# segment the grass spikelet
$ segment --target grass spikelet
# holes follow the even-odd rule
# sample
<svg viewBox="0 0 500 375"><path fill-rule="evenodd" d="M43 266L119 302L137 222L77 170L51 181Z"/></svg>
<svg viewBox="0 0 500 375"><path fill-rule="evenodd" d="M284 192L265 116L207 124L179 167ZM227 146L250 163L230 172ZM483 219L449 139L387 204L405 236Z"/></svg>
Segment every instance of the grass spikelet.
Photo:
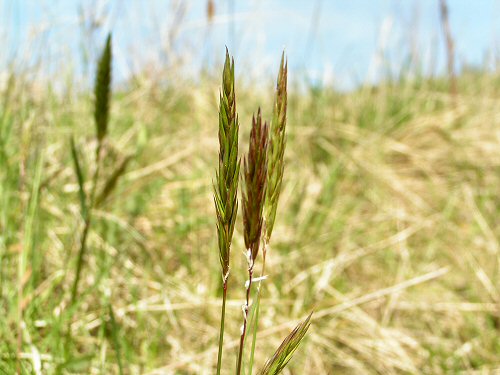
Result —
<svg viewBox="0 0 500 375"><path fill-rule="evenodd" d="M95 108L94 115L98 141L101 142L105 137L107 133L110 102L111 69L112 49L111 34L109 34L103 51L98 63L94 89L95 91Z"/></svg>
<svg viewBox="0 0 500 375"><path fill-rule="evenodd" d="M286 139L285 135L286 127L287 95L287 62L283 51L277 81L276 94L271 125L268 168L268 181L266 197L265 219L266 223L266 240L268 243L273 230L284 171L284 152L286 144Z"/></svg>
<svg viewBox="0 0 500 375"><path fill-rule="evenodd" d="M253 117L249 145L249 149L244 161L244 170L243 174L244 186L242 197L244 232L244 237L247 254L248 268L248 281L246 285L246 301L243 307L244 315L244 320L241 335L239 352L237 364L237 374L241 374L241 368L243 352L249 312L249 304L253 273L254 263L257 257L261 240L261 235L263 223L263 211L266 188L267 174L268 128L266 123L262 123L260 107L257 114L258 115Z"/></svg>
<svg viewBox="0 0 500 375"><path fill-rule="evenodd" d="M219 254L223 275L225 278L229 270L229 260L232 237L238 209L237 193L240 164L238 157L238 140L239 126L236 111L236 105L234 87L234 62L229 56L226 48L226 57L223 74L223 89L220 95L219 120L219 165L214 186L214 193L218 232Z"/></svg>
<svg viewBox="0 0 500 375"><path fill-rule="evenodd" d="M234 60L230 57L226 47L226 55L222 78L222 91L220 95L219 118L219 163L214 184L214 197L217 220L218 247L223 279L223 296L217 370L217 374L220 374L224 331L225 308L227 291L231 243L238 209L237 194L240 165L240 161L238 157L238 142L239 126L236 111L236 102L234 86Z"/></svg>
<svg viewBox="0 0 500 375"><path fill-rule="evenodd" d="M243 210L244 236L246 249L251 251L251 258L254 262L258 253L260 243L263 220L263 211L266 188L267 174L268 127L266 123L262 124L260 107L256 116L252 120L252 126L248 153L244 161L244 186L242 202Z"/></svg>
<svg viewBox="0 0 500 375"><path fill-rule="evenodd" d="M304 337L310 325L310 320L312 315L312 311L307 318L296 326L289 335L285 338L272 357L269 358L264 367L259 374L262 375L275 375L280 373L288 363Z"/></svg>

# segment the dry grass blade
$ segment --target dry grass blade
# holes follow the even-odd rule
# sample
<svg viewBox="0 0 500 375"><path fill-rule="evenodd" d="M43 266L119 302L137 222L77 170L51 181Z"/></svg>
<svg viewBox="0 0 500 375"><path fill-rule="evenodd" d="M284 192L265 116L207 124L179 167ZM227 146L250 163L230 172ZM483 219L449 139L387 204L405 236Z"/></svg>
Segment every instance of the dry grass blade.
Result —
<svg viewBox="0 0 500 375"><path fill-rule="evenodd" d="M297 325L294 329L284 340L270 359L266 363L264 367L259 374L262 375L275 375L280 373L288 363L304 337L310 325L310 320L312 315L312 311L305 320Z"/></svg>
<svg viewBox="0 0 500 375"><path fill-rule="evenodd" d="M268 183L266 197L266 208L265 212L266 228L266 239L268 243L274 226L277 207L282 183L284 168L284 153L286 142L285 133L286 129L287 93L287 63L283 52L277 80L276 94L271 125L269 153L268 176Z"/></svg>

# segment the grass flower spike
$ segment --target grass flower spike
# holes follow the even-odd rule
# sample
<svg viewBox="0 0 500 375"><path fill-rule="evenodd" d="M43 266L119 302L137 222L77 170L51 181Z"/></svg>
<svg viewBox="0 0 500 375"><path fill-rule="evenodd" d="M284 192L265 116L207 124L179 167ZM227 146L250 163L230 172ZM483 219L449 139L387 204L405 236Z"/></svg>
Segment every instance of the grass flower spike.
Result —
<svg viewBox="0 0 500 375"><path fill-rule="evenodd" d="M77 258L76 270L71 292L71 305L75 302L77 295L82 268L87 246L87 241L92 219L92 209L94 204L101 163L101 153L103 145L103 141L107 133L109 116L111 89L112 55L112 49L111 34L109 34L104 48L98 63L94 90L95 94L94 111L97 144L95 156L95 168L92 180L92 186L90 196L87 203L85 203L86 198L83 189L83 181L77 156L74 143L72 143L72 154L79 183L84 226Z"/></svg>
<svg viewBox="0 0 500 375"><path fill-rule="evenodd" d="M261 113L259 108L256 118L255 115L252 120L252 126L248 153L244 161L244 187L242 200L243 212L244 234L245 246L253 261L256 259L259 248L263 223L263 210L265 197L267 178L267 161L268 139L268 127L266 123L262 124Z"/></svg>
<svg viewBox="0 0 500 375"><path fill-rule="evenodd" d="M219 119L219 164L214 187L215 192L214 196L217 218L218 240L220 261L224 278L226 278L229 271L229 260L232 237L238 209L237 194L238 183L240 164L238 157L238 138L239 128L238 119L236 113L236 106L234 86L234 62L230 57L226 49L226 57L223 74L223 83L222 92L220 96Z"/></svg>
<svg viewBox="0 0 500 375"><path fill-rule="evenodd" d="M286 139L285 135L286 127L287 95L287 63L283 52L277 80L276 94L271 125L271 131L269 152L268 179L265 214L266 230L266 242L269 242L273 230L281 187L284 169L284 152L286 144Z"/></svg>
<svg viewBox="0 0 500 375"><path fill-rule="evenodd" d="M217 374L220 374L224 328L225 309L229 271L230 252L233 233L238 209L237 194L240 164L238 156L238 140L239 126L236 111L236 102L234 86L234 60L230 58L229 54L226 48L226 56L222 78L222 91L220 95L219 118L219 163L214 184L214 197L217 219L218 247L223 279L223 296L217 370Z"/></svg>
<svg viewBox="0 0 500 375"><path fill-rule="evenodd" d="M252 282L254 263L257 256L261 240L261 235L263 224L263 212L265 197L267 177L268 128L266 123L262 124L261 113L260 108L256 116L253 117L248 152L244 161L244 170L243 174L244 184L244 188L242 198L244 231L244 237L247 254L248 266L248 281L246 285L246 300L243 306L244 320L241 333L239 354L237 364L237 374L241 374L241 368L245 337L247 328L248 319L250 294Z"/></svg>
<svg viewBox="0 0 500 375"><path fill-rule="evenodd" d="M287 101L287 62L283 51L277 79L276 90L271 124L268 157L266 193L264 211L264 219L265 227L261 276L265 276L266 255L275 220L284 171L284 154L286 143L286 123ZM257 330L259 321L260 303L260 284L257 291L253 321L253 334L249 366L249 372L252 372L256 343Z"/></svg>
<svg viewBox="0 0 500 375"><path fill-rule="evenodd" d="M111 35L108 35L105 46L98 64L95 85L95 106L94 115L97 133L97 138L100 143L107 134L110 100L111 67Z"/></svg>

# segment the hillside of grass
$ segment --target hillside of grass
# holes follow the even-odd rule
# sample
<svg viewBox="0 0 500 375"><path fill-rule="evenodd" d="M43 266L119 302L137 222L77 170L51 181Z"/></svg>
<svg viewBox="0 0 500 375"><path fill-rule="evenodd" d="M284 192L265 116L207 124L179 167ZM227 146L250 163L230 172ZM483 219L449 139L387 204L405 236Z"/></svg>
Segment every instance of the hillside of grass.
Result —
<svg viewBox="0 0 500 375"><path fill-rule="evenodd" d="M297 321L314 309L311 328L284 374L404 374L487 373L500 368L500 77L476 72L464 74L459 80L459 95L449 96L446 82L431 80L392 83L341 94L327 88L289 89L285 177L272 242L266 261L268 278L263 282L259 335L256 351L256 368L260 368ZM0 373L14 374L19 340L22 335L22 374L82 373L87 374L135 374L212 374L216 366L220 308L220 278L212 184L217 164L219 79L166 87L140 81L114 94L102 175L109 178L124 158L132 157L112 194L95 211L76 304L68 307L82 225L77 182L71 156L70 139L73 135L85 177L92 175L95 146L92 97L71 91L56 96L49 87L35 87L21 77L11 77L0 92ZM246 273L241 217L235 229L226 323L225 358L231 365L238 349ZM252 114L261 104L264 118L271 119L273 86L259 91L236 84L242 151L247 143Z"/></svg>

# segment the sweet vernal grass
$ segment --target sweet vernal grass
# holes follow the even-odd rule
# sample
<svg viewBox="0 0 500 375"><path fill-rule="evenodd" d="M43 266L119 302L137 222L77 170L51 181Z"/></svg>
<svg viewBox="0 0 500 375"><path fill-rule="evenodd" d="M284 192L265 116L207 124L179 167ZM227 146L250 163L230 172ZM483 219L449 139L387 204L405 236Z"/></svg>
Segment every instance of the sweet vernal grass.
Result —
<svg viewBox="0 0 500 375"><path fill-rule="evenodd" d="M111 35L108 35L103 51L98 62L94 90L94 114L96 147L94 158L94 171L90 181L91 185L89 195L85 190L86 178L75 140L71 137L70 146L73 166L77 180L81 216L83 220L83 228L78 249L75 273L71 290L69 307L74 309L78 297L78 293L87 247L87 242L93 221L93 210L102 206L115 188L120 178L124 173L132 156L124 156L105 179L101 172L105 152L104 152L108 131L111 96L112 56L112 42ZM111 323L112 332L111 343L116 352L119 369L119 374L123 373L123 364L121 360L121 352L117 337L117 328L111 304L107 302L106 315ZM68 326L67 337L67 345L71 341L71 331ZM70 350L66 344L65 350Z"/></svg>
<svg viewBox="0 0 500 375"><path fill-rule="evenodd" d="M95 85L95 95L94 116L96 128L96 137L97 143L95 157L95 167L92 181L90 197L87 197L84 190L84 179L74 141L71 141L71 147L74 166L78 181L82 217L84 221L84 225L77 257L77 261L75 275L71 291L70 305L73 305L77 296L78 288L85 254L87 246L87 240L92 221L92 209L95 203L95 199L101 166L102 151L105 138L108 131L111 85L111 75L112 69L111 65L112 53L111 35L108 36L104 49L98 63Z"/></svg>
<svg viewBox="0 0 500 375"><path fill-rule="evenodd" d="M276 94L270 132L267 125L262 119L260 108L252 120L248 152L244 158L242 199L245 251L248 267L248 279L245 284L246 297L243 307L243 323L241 329L240 342L236 366L236 374L241 375L245 342L249 318L251 291L255 262L263 242L262 271L261 276L264 277L267 247L273 230L284 171L284 154L286 139L287 79L287 64L283 53L278 76ZM219 120L219 164L214 185L214 197L217 219L218 244L219 256L222 270L223 294L217 366L217 374L221 373L226 300L231 244L238 207L237 202L238 177L240 163L238 157L238 133L239 129L234 88L234 63L226 50L226 57L223 74L222 91L220 97ZM303 338L310 324L311 314L306 320L298 325L287 337L262 369L261 374L279 374L289 361ZM252 374L257 334L260 297L260 283L253 308L253 332L248 374Z"/></svg>
<svg viewBox="0 0 500 375"><path fill-rule="evenodd" d="M287 96L287 62L283 51L276 84L276 88L270 134L270 139L268 155L267 181L265 207L264 208L265 226L263 238L264 244L262 254L262 265L261 276L264 277L267 251L274 225L284 171L284 153L286 144ZM259 283L256 294L253 318L253 331L251 349L248 371L251 375L253 367L260 310L260 298L261 288Z"/></svg>
<svg viewBox="0 0 500 375"><path fill-rule="evenodd" d="M221 266L223 286L223 293L217 367L217 375L221 372L225 314L231 245L238 208L237 194L240 164L238 156L238 140L239 126L236 111L236 102L234 84L234 62L227 50L222 78L222 89L220 94L219 117L219 161L214 184L214 198L217 220L218 245L219 257Z"/></svg>
<svg viewBox="0 0 500 375"><path fill-rule="evenodd" d="M268 127L266 123L262 123L260 107L257 114L258 115L253 117L248 152L244 160L242 203L243 211L244 238L248 267L248 280L246 284L246 299L243 308L244 317L240 340L239 352L237 362L237 375L241 373L242 360L249 313L249 303L252 284L253 272L255 261L257 257L261 241L261 236L263 224L263 211L265 198L267 179L268 135Z"/></svg>
<svg viewBox="0 0 500 375"><path fill-rule="evenodd" d="M283 51L278 75L276 89L276 93L273 110L273 115L271 123L271 129L269 153L268 172L268 183L266 193L265 218L266 225L265 242L269 244L274 225L281 188L284 171L284 154L286 143L287 98L287 62Z"/></svg>
<svg viewBox="0 0 500 375"><path fill-rule="evenodd" d="M76 144L73 138L70 139L71 156L72 156L74 169L77 179L78 185L81 216L83 220L83 228L80 239L75 269L75 274L71 289L69 308L74 308L77 300L79 284L83 267L85 254L87 249L87 241L92 223L92 210L94 206L101 165L102 150L108 127L109 109L111 86L111 47L112 49L111 35L108 36L105 46L98 63L97 72L95 82L94 117L96 128L96 139L97 143L94 164L94 171L91 182L92 183L90 196L86 195L85 188L86 177L85 177ZM69 354L71 338L71 320L68 320L68 325L66 337L66 343L64 347L66 360Z"/></svg>
<svg viewBox="0 0 500 375"><path fill-rule="evenodd" d="M278 76L276 95L270 129L262 118L260 108L252 120L248 150L244 160L242 183L243 230L248 268L248 279L245 285L246 296L243 308L244 315L235 374L241 375L244 355L245 340L250 314L250 300L255 262L262 246L262 277L265 271L265 258L274 225L284 169L287 93L287 64L283 54ZM238 190L240 166L238 151L239 124L236 109L234 62L227 50L222 77L222 87L220 95L218 136L219 140L218 166L214 183L214 198L217 222L218 248L222 281L222 300L217 365L217 374L221 374L225 323L225 313L230 267L231 246L238 209ZM78 184L78 190L81 213L84 223L78 251L75 275L71 290L70 307L76 304L89 233L92 225L92 211L103 203L115 187L119 178L124 172L130 157L123 158L106 180L100 183L103 154L108 132L111 86L111 37L109 36L98 64L95 85L95 104L94 117L96 128L96 144L94 172L90 181L90 194L85 193L86 180L76 143L72 138L70 143L74 169ZM310 316L294 329L264 366L261 374L278 374L286 365L307 331L310 321ZM253 309L253 332L248 374L252 373L257 334L260 297L260 284ZM121 351L116 332L117 327L111 303L107 311L113 330L111 341L117 352L120 374L124 368L120 358ZM71 338L69 327L67 338ZM102 186L98 193L98 184Z"/></svg>
<svg viewBox="0 0 500 375"><path fill-rule="evenodd" d="M266 199L265 206L265 232L263 236L264 248L263 246L262 277L265 275L265 262L269 243L274 226L283 177L284 171L284 154L286 142L287 85L287 62L283 52L282 56L277 81L276 94L273 111L268 159ZM310 321L312 314L311 312L308 317L295 328L284 340L273 355L266 363L264 367L259 374L264 375L272 375L279 374L285 367L290 360L298 346L303 339L310 325ZM249 374L251 374L254 359L260 304L260 286L257 291L257 296L256 300L251 357L249 363Z"/></svg>

